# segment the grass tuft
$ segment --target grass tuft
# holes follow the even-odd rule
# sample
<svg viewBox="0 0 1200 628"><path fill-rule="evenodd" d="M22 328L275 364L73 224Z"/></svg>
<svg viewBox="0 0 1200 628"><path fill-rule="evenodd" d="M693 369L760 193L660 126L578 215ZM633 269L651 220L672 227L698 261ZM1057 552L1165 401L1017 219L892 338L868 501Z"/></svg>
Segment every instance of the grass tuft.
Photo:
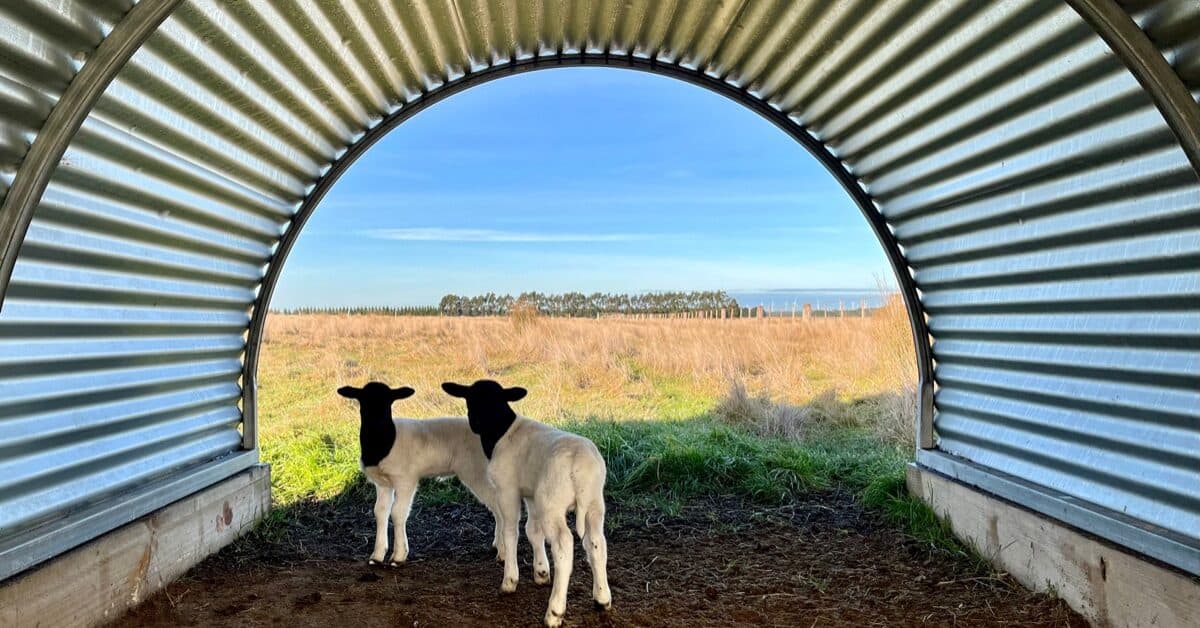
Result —
<svg viewBox="0 0 1200 628"><path fill-rule="evenodd" d="M884 519L902 528L909 535L938 549L969 558L980 572L991 568L983 557L955 537L949 523L939 517L928 505L908 492L904 469L880 475L872 480L859 494L860 503L882 514Z"/></svg>

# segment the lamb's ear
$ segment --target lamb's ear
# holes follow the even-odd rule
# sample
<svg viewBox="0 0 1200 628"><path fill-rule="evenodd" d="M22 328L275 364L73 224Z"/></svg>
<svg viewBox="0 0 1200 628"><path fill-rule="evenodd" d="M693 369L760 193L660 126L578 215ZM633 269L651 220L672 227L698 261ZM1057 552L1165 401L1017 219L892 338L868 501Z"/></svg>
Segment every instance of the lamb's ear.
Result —
<svg viewBox="0 0 1200 628"><path fill-rule="evenodd" d="M405 386L402 387L391 389L393 401L407 398L413 396L415 393L415 389Z"/></svg>
<svg viewBox="0 0 1200 628"><path fill-rule="evenodd" d="M337 389L337 393L342 396L347 398L356 399L356 400L361 398L362 389L357 388L350 386L344 386Z"/></svg>
<svg viewBox="0 0 1200 628"><path fill-rule="evenodd" d="M513 387L511 388L504 389L503 394L506 401L511 402L519 401L526 396L528 391L521 387Z"/></svg>
<svg viewBox="0 0 1200 628"><path fill-rule="evenodd" d="M469 391L469 387L451 382L444 382L442 385L442 389L449 395L460 398L467 398Z"/></svg>

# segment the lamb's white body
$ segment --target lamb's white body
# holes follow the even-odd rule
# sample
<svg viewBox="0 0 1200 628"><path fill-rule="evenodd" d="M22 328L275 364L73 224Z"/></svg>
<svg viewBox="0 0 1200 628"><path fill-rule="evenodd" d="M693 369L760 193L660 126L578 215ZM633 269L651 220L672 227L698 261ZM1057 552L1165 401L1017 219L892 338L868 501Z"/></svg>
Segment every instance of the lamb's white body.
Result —
<svg viewBox="0 0 1200 628"><path fill-rule="evenodd" d="M376 486L377 496L374 511L376 522L376 538L371 560L382 563L388 550L387 519L390 510L394 527L394 551L391 563L403 563L408 555L406 523L419 480L426 477L455 476L495 515L497 511L495 492L487 477L488 460L480 449L478 437L471 431L466 418L448 418L419 419L393 418L397 434L390 451L377 465L363 468L364 475ZM494 542L501 557L503 550L498 519Z"/></svg>
<svg viewBox="0 0 1200 628"><path fill-rule="evenodd" d="M560 626L565 611L567 591L573 560L573 541L566 516L569 511L576 510L576 529L583 543L593 577L593 599L605 609L612 603L606 575L607 549L604 534L605 505L603 495L607 467L594 443L583 437L556 429L519 415L496 444L487 469L487 476L496 491L498 524L505 553L502 591L514 592L519 577L516 550L521 503L523 498L528 509L527 536L535 551L535 580L543 582L549 566L545 556L544 543L548 537L554 558L553 586L545 621L548 626Z"/></svg>

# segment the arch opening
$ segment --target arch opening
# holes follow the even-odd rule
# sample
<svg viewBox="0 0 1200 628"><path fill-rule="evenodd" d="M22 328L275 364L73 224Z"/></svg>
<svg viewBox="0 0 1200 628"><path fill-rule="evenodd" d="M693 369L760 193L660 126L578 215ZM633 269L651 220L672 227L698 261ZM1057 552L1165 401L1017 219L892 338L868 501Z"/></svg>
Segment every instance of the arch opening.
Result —
<svg viewBox="0 0 1200 628"><path fill-rule="evenodd" d="M284 234L267 270L252 312L243 377L244 447L251 450L257 446L256 382L262 336L270 309L270 301L284 265L306 222L339 179L374 144L417 114L449 97L494 80L515 74L570 66L618 68L652 73L698 86L738 103L773 125L806 149L834 178L863 214L885 253L901 295L911 328L918 374L916 413L914 419L917 447L933 448L933 403L932 362L929 336L912 273L886 221L864 188L833 153L802 125L778 109L732 84L700 72L631 55L581 53L573 55L563 54L548 58L540 57L512 61L469 74L434 89L382 119L339 157L322 176L296 213Z"/></svg>

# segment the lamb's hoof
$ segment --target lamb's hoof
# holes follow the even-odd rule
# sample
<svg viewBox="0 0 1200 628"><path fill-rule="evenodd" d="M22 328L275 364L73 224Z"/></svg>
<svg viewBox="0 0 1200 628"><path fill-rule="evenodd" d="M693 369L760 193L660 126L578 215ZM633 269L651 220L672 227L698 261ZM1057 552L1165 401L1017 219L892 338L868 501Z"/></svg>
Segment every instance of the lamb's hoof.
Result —
<svg viewBox="0 0 1200 628"><path fill-rule="evenodd" d="M513 593L517 590L517 580L505 578L502 582L501 589L502 593L508 594Z"/></svg>
<svg viewBox="0 0 1200 628"><path fill-rule="evenodd" d="M391 560L387 565L392 568L398 568L403 566L406 560L402 559L400 560Z"/></svg>
<svg viewBox="0 0 1200 628"><path fill-rule="evenodd" d="M368 566L378 566L383 564L383 559L370 558L368 561Z"/></svg>
<svg viewBox="0 0 1200 628"><path fill-rule="evenodd" d="M545 625L551 628L556 628L562 624L563 619L562 614L556 614L552 611L548 610L544 618Z"/></svg>
<svg viewBox="0 0 1200 628"><path fill-rule="evenodd" d="M599 612L608 612L611 608L611 601L607 603L602 603L598 601L594 600L594 609Z"/></svg>
<svg viewBox="0 0 1200 628"><path fill-rule="evenodd" d="M536 585L546 585L550 583L550 575L548 570L537 570L534 574L533 579Z"/></svg>

